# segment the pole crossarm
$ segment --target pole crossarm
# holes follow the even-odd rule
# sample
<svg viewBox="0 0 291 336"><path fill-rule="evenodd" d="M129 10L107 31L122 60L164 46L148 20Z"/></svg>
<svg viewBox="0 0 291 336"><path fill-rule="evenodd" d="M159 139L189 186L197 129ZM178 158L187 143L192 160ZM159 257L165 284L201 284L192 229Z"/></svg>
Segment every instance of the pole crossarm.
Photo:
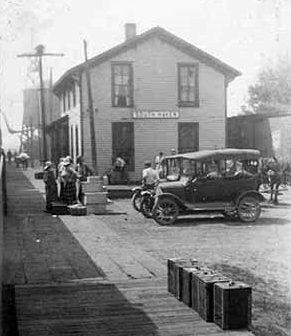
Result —
<svg viewBox="0 0 291 336"><path fill-rule="evenodd" d="M66 55L62 53L61 53L43 53L42 56L51 56L62 57Z"/></svg>

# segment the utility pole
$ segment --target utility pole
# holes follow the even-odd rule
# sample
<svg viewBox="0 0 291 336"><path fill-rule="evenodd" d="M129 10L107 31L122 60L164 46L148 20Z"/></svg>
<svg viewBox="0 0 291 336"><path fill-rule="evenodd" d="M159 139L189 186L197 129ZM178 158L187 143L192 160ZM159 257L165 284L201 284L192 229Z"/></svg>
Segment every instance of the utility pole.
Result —
<svg viewBox="0 0 291 336"><path fill-rule="evenodd" d="M87 48L87 44L86 40L83 40L84 45L85 65L85 69L87 85L88 97L88 106L90 122L90 129L91 143L91 147L92 163L95 174L96 175L98 175L97 160L96 145L95 132L94 115L94 111L92 95L91 81L90 77L88 61Z"/></svg>
<svg viewBox="0 0 291 336"><path fill-rule="evenodd" d="M34 148L33 143L34 139L33 138L33 121L31 116L30 119L30 155L31 165L32 169L34 166L34 159L33 146Z"/></svg>
<svg viewBox="0 0 291 336"><path fill-rule="evenodd" d="M42 143L43 151L43 162L47 161L47 154L46 133L46 127L45 108L44 95L43 74L43 69L42 60L43 56L64 56L64 54L60 53L46 53L44 52L45 48L43 45L39 45L35 48L36 52L34 54L26 53L16 56L19 57L34 57L38 58L39 64L39 70L40 92L41 113L42 123L42 133L43 139Z"/></svg>

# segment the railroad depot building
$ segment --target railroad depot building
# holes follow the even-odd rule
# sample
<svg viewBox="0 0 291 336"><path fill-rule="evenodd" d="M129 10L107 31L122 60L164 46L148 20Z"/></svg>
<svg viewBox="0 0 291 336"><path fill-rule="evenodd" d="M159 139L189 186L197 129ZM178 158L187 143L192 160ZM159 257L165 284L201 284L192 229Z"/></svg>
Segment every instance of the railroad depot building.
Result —
<svg viewBox="0 0 291 336"><path fill-rule="evenodd" d="M92 91L97 158L98 174L102 175L111 167L114 159L119 156L127 162L130 180L139 180L145 159L152 161L161 150L166 155L170 154L170 149L175 148L178 153L206 149L225 148L226 138L227 104L227 86L240 72L187 42L159 27L151 29L137 36L135 24L125 24L125 42L89 60L87 66L90 74ZM53 90L59 98L62 110L62 119L67 116L70 154L75 156L82 151L87 164L92 163L91 152L90 120L88 110L88 89L86 79L85 64L83 63L67 71L55 84Z"/></svg>

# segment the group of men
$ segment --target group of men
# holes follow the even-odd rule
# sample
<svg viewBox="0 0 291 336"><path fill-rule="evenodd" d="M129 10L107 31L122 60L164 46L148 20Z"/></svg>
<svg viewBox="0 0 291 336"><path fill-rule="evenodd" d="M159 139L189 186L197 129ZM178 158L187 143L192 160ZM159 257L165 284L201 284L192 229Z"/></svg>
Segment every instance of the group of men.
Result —
<svg viewBox="0 0 291 336"><path fill-rule="evenodd" d="M164 156L163 152L160 152L155 158L154 163L155 161L155 168L156 169L152 168L152 164L149 160L144 163L144 168L142 172L142 184L145 190L146 189L154 189L155 186L158 182L160 178L160 172L162 168L161 166ZM176 150L175 149L171 149L171 155L175 155L176 154Z"/></svg>

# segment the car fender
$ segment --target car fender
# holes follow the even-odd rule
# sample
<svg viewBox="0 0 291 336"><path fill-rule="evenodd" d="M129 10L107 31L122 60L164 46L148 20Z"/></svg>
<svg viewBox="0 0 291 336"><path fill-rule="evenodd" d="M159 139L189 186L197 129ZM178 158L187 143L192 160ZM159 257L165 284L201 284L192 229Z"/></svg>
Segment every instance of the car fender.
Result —
<svg viewBox="0 0 291 336"><path fill-rule="evenodd" d="M262 194L255 190L249 190L251 191L247 191L243 193L238 197L236 201L236 205L238 205L242 198L247 197L245 196L250 196L254 197L260 201L261 202L265 201L265 197Z"/></svg>
<svg viewBox="0 0 291 336"><path fill-rule="evenodd" d="M134 187L132 190L133 193L140 192L143 190L142 187Z"/></svg>
<svg viewBox="0 0 291 336"><path fill-rule="evenodd" d="M156 195L155 198L155 205L157 204L158 200L162 199L163 198L170 198L174 200L175 200L180 207L185 207L185 206L182 200L177 196L170 193L162 193L164 194Z"/></svg>

